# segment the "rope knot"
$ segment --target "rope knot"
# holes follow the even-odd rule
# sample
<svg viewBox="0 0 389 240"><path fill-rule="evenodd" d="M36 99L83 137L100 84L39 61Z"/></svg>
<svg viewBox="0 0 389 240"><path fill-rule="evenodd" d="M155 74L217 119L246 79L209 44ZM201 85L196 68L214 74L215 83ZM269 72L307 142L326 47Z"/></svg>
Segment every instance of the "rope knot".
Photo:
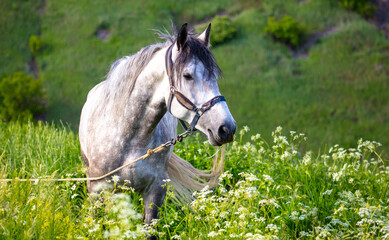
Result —
<svg viewBox="0 0 389 240"><path fill-rule="evenodd" d="M151 156L153 153L154 155L154 151L152 149L148 149L147 152L147 157Z"/></svg>

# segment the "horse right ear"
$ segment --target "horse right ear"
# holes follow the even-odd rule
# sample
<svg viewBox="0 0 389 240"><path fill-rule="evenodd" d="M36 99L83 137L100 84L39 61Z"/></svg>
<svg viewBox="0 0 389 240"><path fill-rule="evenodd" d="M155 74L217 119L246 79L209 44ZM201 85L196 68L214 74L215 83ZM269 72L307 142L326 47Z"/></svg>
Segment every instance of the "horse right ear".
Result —
<svg viewBox="0 0 389 240"><path fill-rule="evenodd" d="M186 23L182 25L178 33L177 38L177 47L178 51L181 51L183 48L185 43L186 43L188 35L187 26L188 24Z"/></svg>
<svg viewBox="0 0 389 240"><path fill-rule="evenodd" d="M211 27L211 23L210 23L204 32L197 37L202 40L208 48L209 46L210 48L210 35Z"/></svg>

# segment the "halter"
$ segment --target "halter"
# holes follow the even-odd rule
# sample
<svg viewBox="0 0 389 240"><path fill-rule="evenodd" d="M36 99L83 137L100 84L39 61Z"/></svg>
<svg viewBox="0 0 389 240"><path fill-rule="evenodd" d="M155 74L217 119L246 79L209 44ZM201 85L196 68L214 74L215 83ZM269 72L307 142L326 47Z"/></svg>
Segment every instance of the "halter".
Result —
<svg viewBox="0 0 389 240"><path fill-rule="evenodd" d="M166 72L169 78L170 92L168 103L168 110L171 114L171 105L174 97L176 97L177 101L184 107L189 110L195 113L195 115L190 124L190 130L188 128L183 120L179 119L180 122L185 131L189 131L192 132L196 130L195 127L200 117L207 111L216 104L223 101L226 101L225 97L220 95L214 97L205 103L198 107L180 92L178 90L175 86L174 81L174 74L172 74L173 70L173 64L171 56L172 56L172 50L174 43L168 48L165 56L165 60Z"/></svg>

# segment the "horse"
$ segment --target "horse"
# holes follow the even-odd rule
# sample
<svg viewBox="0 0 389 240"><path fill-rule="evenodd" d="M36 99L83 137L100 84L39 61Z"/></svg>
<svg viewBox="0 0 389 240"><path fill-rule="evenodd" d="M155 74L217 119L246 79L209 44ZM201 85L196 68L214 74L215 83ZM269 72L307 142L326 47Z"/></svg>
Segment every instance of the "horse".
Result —
<svg viewBox="0 0 389 240"><path fill-rule="evenodd" d="M159 146L177 135L177 119L191 123L189 132L198 130L207 136L209 143L214 146L219 146L232 141L236 128L236 123L230 112L225 99L220 93L217 80L222 73L216 62L215 57L209 49L211 24L198 36L188 29L188 25L184 24L178 31L174 29L172 34L159 31L157 33L165 42L146 46L134 55L124 57L113 63L105 79L90 90L81 113L79 128L79 137L82 157L87 168L87 178L101 176L139 157L149 149ZM221 171L220 167L214 168L212 172L199 170L173 153L173 145L164 150L125 168L116 173L119 177L119 184L130 183L130 186L142 195L144 206L144 220L147 225L159 217L158 209L163 203L166 193L166 179L170 179L176 191L181 191L188 195L185 189L199 190L206 185L214 185ZM103 191L103 185L109 178L96 181L87 181L88 193Z"/></svg>

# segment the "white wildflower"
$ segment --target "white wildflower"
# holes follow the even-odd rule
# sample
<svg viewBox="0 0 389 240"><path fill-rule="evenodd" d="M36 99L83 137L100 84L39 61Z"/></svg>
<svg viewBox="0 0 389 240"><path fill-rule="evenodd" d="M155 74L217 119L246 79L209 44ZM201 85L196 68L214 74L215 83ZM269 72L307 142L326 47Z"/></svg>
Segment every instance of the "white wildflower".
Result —
<svg viewBox="0 0 389 240"><path fill-rule="evenodd" d="M266 229L270 229L268 230L278 232L279 228L280 229L277 225L273 224L270 224L266 226Z"/></svg>
<svg viewBox="0 0 389 240"><path fill-rule="evenodd" d="M311 162L311 154L312 154L310 151L306 153L303 158L303 164L305 165L309 165Z"/></svg>
<svg viewBox="0 0 389 240"><path fill-rule="evenodd" d="M245 177L246 181L251 181L249 182L254 181L260 180L254 175L255 174L242 172L238 174L244 177ZM245 182L242 182L239 184L243 183Z"/></svg>
<svg viewBox="0 0 389 240"><path fill-rule="evenodd" d="M125 238L131 239L135 239L139 237L137 232L129 230L124 233Z"/></svg>
<svg viewBox="0 0 389 240"><path fill-rule="evenodd" d="M112 180L115 184L116 183L119 181L120 177L118 175L114 175L113 177L112 175Z"/></svg>
<svg viewBox="0 0 389 240"><path fill-rule="evenodd" d="M267 220L263 217L261 217L259 218L255 217L254 220L254 221L263 223Z"/></svg>
<svg viewBox="0 0 389 240"><path fill-rule="evenodd" d="M230 171L225 171L227 172L223 172L220 176L219 179L220 181L225 178L230 179L234 176L228 172Z"/></svg>
<svg viewBox="0 0 389 240"><path fill-rule="evenodd" d="M330 190L327 190L321 194L324 195L329 195L327 196L331 195L331 194L333 190L334 189L328 189Z"/></svg>
<svg viewBox="0 0 389 240"><path fill-rule="evenodd" d="M273 178L271 176L267 175L263 175L263 176L265 180L270 182L274 182Z"/></svg>
<svg viewBox="0 0 389 240"><path fill-rule="evenodd" d="M211 237L215 237L219 235L220 234L214 231L213 231L211 232L206 236Z"/></svg>

